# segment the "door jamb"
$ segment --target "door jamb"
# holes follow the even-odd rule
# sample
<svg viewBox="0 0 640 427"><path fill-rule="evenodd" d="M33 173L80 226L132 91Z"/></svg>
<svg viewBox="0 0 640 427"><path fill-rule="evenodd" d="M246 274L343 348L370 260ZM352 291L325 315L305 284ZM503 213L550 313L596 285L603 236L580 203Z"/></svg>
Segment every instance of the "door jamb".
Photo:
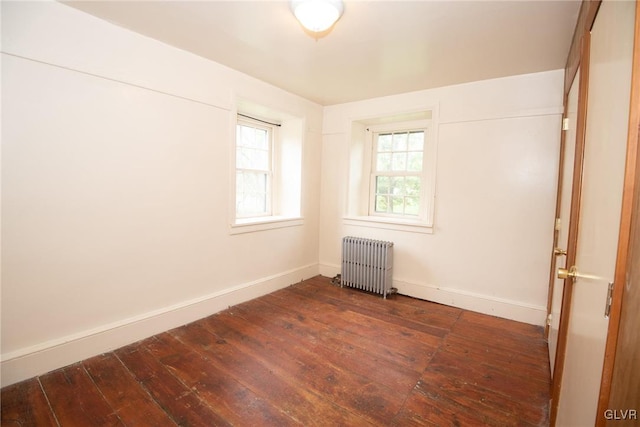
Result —
<svg viewBox="0 0 640 427"><path fill-rule="evenodd" d="M550 327L551 323L549 317L551 315L555 282L555 274L557 263L558 255L555 254L555 250L558 246L559 230L557 227L557 222L560 217L561 211L561 203L563 195L562 189L564 173L565 173L564 162L566 147L566 132L563 127L561 133L559 153L559 160L558 177L556 193L556 206L554 219L555 219L553 238L551 253L550 268L547 304L547 315L545 323L544 335L547 340L549 339ZM567 117L568 113L568 92L565 91L564 100L564 104L563 119Z"/></svg>

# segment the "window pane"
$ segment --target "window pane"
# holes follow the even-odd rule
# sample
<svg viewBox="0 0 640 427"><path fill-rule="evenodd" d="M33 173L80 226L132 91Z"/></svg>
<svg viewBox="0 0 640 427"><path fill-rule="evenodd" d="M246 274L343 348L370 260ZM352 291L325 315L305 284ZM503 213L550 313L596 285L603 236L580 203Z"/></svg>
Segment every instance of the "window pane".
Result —
<svg viewBox="0 0 640 427"><path fill-rule="evenodd" d="M385 176L378 176L376 179L376 194L389 194L390 192L390 181L389 177Z"/></svg>
<svg viewBox="0 0 640 427"><path fill-rule="evenodd" d="M239 168L246 169L269 170L269 155L268 151L250 148L238 147L236 150L236 167Z"/></svg>
<svg viewBox="0 0 640 427"><path fill-rule="evenodd" d="M392 135L390 134L380 134L378 137L378 147L377 151L379 152L384 151L391 151L392 145Z"/></svg>
<svg viewBox="0 0 640 427"><path fill-rule="evenodd" d="M379 171L390 171L391 169L392 155L391 153L381 153L377 155L376 170Z"/></svg>
<svg viewBox="0 0 640 427"><path fill-rule="evenodd" d="M397 171L403 171L407 169L407 153L405 152L395 153L394 151L393 155L392 164L392 170Z"/></svg>
<svg viewBox="0 0 640 427"><path fill-rule="evenodd" d="M408 196L419 196L420 190L420 177L412 176L409 176L405 177L405 194Z"/></svg>
<svg viewBox="0 0 640 427"><path fill-rule="evenodd" d="M258 149L266 150L269 148L268 139L268 134L266 130L262 129L255 129L255 148L260 148Z"/></svg>
<svg viewBox="0 0 640 427"><path fill-rule="evenodd" d="M243 194L237 200L236 206L237 214L242 216L257 215L263 215L267 213L267 209L266 194L261 194L250 193L248 194Z"/></svg>
<svg viewBox="0 0 640 427"><path fill-rule="evenodd" d="M254 156L252 165L252 169L269 170L269 155L268 151L262 150L254 150Z"/></svg>
<svg viewBox="0 0 640 427"><path fill-rule="evenodd" d="M404 177L391 177L391 189L390 194L397 195L402 195L405 193L404 186Z"/></svg>
<svg viewBox="0 0 640 427"><path fill-rule="evenodd" d="M265 129L256 128L245 125L237 125L237 145L243 147L260 149L265 150L269 150L269 142L268 131Z"/></svg>
<svg viewBox="0 0 640 427"><path fill-rule="evenodd" d="M268 185L268 175L265 173L245 171L238 171L236 174L236 211L238 216L263 215L267 213L268 203L267 195Z"/></svg>
<svg viewBox="0 0 640 427"><path fill-rule="evenodd" d="M244 175L241 171L237 171L236 174L236 193L239 194L242 188L243 189L244 187L244 182L243 177L244 179Z"/></svg>
<svg viewBox="0 0 640 427"><path fill-rule="evenodd" d="M240 146L244 145L244 134L247 130L247 126L237 125L236 130L236 146Z"/></svg>
<svg viewBox="0 0 640 427"><path fill-rule="evenodd" d="M424 148L424 131L415 131L409 133L408 144L408 151L422 151Z"/></svg>
<svg viewBox="0 0 640 427"><path fill-rule="evenodd" d="M403 214L404 212L404 197L397 197L393 196L395 197L391 197L392 208L392 212L395 214Z"/></svg>
<svg viewBox="0 0 640 427"><path fill-rule="evenodd" d="M405 208L404 213L407 215L418 215L419 213L419 201L418 197L405 197Z"/></svg>
<svg viewBox="0 0 640 427"><path fill-rule="evenodd" d="M388 212L389 206L389 200L388 196L376 196L375 211L378 212Z"/></svg>
<svg viewBox="0 0 640 427"><path fill-rule="evenodd" d="M249 168L251 163L251 154L246 148L238 147L236 150L236 167L239 168Z"/></svg>
<svg viewBox="0 0 640 427"><path fill-rule="evenodd" d="M408 161L407 168L408 171L414 171L418 172L422 171L423 159L423 153L421 152L411 152L407 153L408 157Z"/></svg>
<svg viewBox="0 0 640 427"><path fill-rule="evenodd" d="M266 193L267 189L267 174L257 172L253 172L243 171L244 176L243 183L244 184L243 191L245 193Z"/></svg>
<svg viewBox="0 0 640 427"><path fill-rule="evenodd" d="M393 141L392 148L393 146L393 151L406 151L407 149L407 137L408 137L407 133L396 133L394 134L393 135Z"/></svg>

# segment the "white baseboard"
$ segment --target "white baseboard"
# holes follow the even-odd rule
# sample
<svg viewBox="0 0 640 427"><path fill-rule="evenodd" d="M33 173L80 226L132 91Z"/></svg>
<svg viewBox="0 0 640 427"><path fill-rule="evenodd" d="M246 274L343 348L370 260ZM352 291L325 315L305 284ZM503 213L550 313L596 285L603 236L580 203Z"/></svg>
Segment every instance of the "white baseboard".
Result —
<svg viewBox="0 0 640 427"><path fill-rule="evenodd" d="M533 305L511 300L484 295L456 289L411 283L394 279L393 284L400 294L451 306L490 315L540 326L544 325L546 317L546 307ZM340 272L340 266L329 264L319 264L319 270L320 274L327 277L333 277Z"/></svg>
<svg viewBox="0 0 640 427"><path fill-rule="evenodd" d="M510 300L449 288L445 288L428 285L421 285L394 280L394 285L400 294L406 295L442 304L490 315L540 326L543 326L546 318L546 307L532 305L516 301Z"/></svg>
<svg viewBox="0 0 640 427"><path fill-rule="evenodd" d="M2 355L1 370L1 387L6 386L124 346L213 314L229 307L258 297L288 286L299 281L319 275L318 264L312 264L247 283L137 316L89 330Z"/></svg>
<svg viewBox="0 0 640 427"><path fill-rule="evenodd" d="M319 274L326 277L330 277L332 278L334 277L341 272L341 268L339 265L327 264L321 264L323 263L319 264Z"/></svg>

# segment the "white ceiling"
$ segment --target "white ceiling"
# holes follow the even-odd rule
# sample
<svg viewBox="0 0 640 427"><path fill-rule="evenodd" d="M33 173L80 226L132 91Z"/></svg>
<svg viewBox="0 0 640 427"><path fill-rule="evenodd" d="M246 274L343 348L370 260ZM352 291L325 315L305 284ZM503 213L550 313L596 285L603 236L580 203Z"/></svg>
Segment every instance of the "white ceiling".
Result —
<svg viewBox="0 0 640 427"><path fill-rule="evenodd" d="M564 68L581 1L512 0L488 1L354 1L346 0L344 14L328 35L316 40L304 31L295 19L286 1L72 1L67 4L118 25L223 64L323 105L327 105L473 81Z"/></svg>

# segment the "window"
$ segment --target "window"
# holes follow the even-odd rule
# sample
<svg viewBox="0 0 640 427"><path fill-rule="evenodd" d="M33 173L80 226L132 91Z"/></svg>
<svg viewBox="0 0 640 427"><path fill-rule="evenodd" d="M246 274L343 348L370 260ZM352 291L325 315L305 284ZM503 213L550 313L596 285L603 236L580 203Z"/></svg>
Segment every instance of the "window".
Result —
<svg viewBox="0 0 640 427"><path fill-rule="evenodd" d="M252 121L239 118L236 130L236 218L245 218L267 216L272 215L273 162L272 158L273 148L273 126L258 124Z"/></svg>
<svg viewBox="0 0 640 427"><path fill-rule="evenodd" d="M231 116L233 133L230 161L229 228L230 234L248 233L278 228L302 225L302 158L305 124L305 117L299 117L246 100L237 98L237 113Z"/></svg>
<svg viewBox="0 0 640 427"><path fill-rule="evenodd" d="M435 193L437 116L438 110L435 105L434 108L390 116L375 117L352 121L349 143L349 161L347 198L345 224L420 233L433 233L433 224Z"/></svg>
<svg viewBox="0 0 640 427"><path fill-rule="evenodd" d="M425 129L415 129L390 132L374 132L373 137L373 157L371 185L373 192L370 211L375 215L410 217L416 218L420 217L424 206L423 195L423 174Z"/></svg>

